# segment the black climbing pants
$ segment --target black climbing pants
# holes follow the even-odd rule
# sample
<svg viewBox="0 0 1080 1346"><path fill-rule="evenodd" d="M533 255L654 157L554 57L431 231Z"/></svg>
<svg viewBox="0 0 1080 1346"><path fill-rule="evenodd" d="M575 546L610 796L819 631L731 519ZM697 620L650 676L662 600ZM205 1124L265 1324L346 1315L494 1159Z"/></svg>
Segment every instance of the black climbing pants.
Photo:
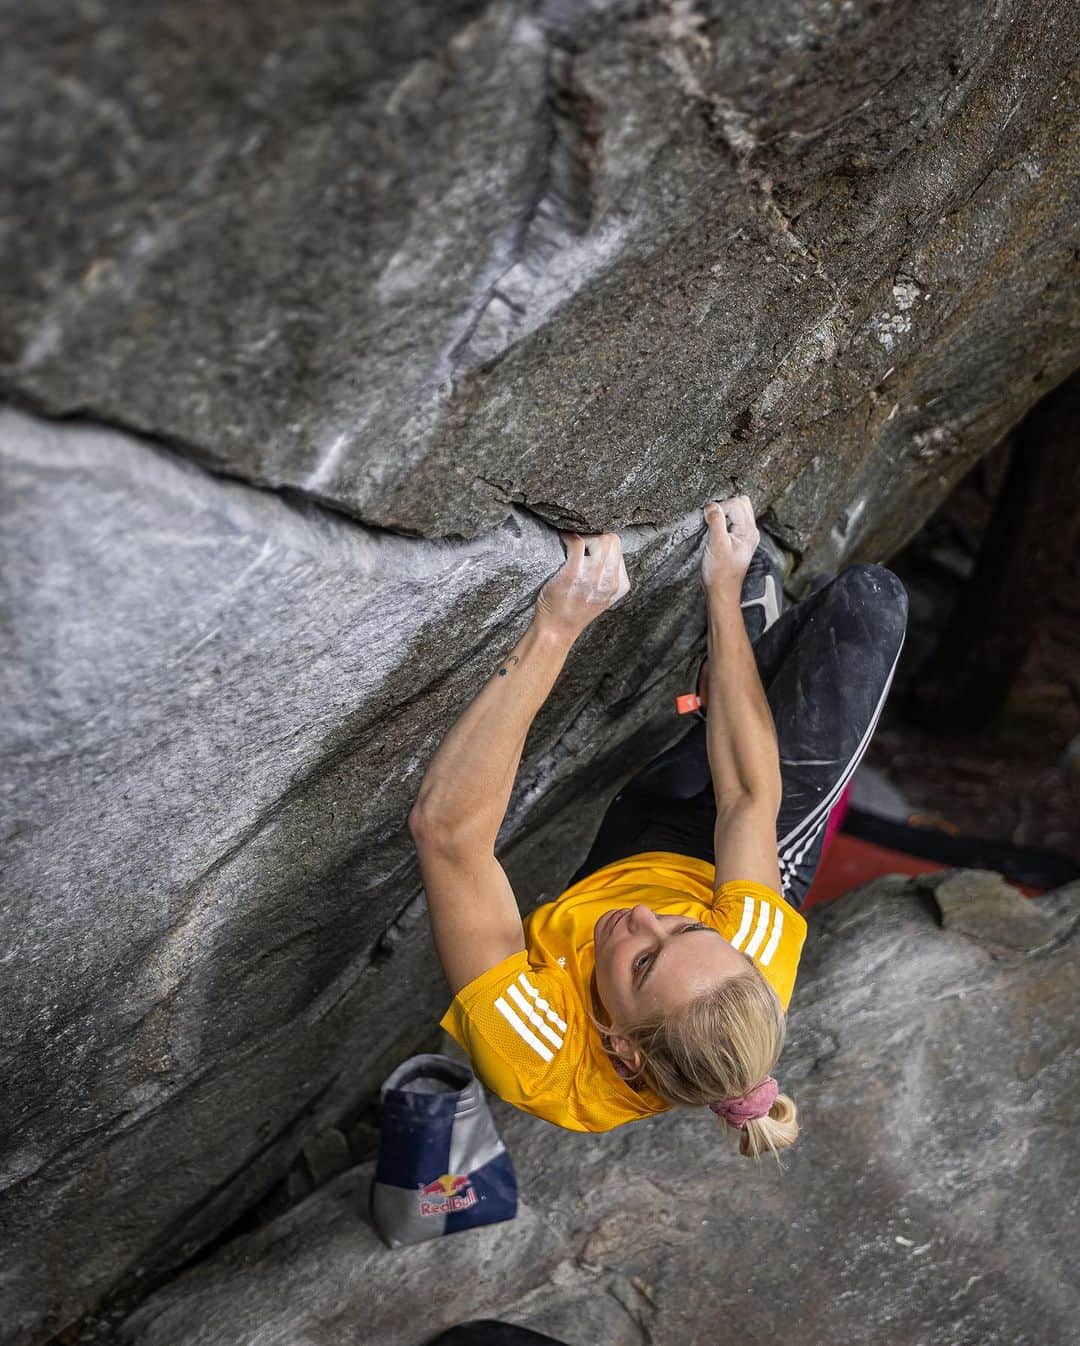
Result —
<svg viewBox="0 0 1080 1346"><path fill-rule="evenodd" d="M776 728L783 789L776 830L783 897L797 908L803 901L820 858L827 818L866 750L888 694L906 631L907 594L897 576L879 565L854 565L784 612L753 648ZM705 721L697 718L688 732L623 786L609 807L590 851L571 883L618 859L646 851L665 850L713 862L716 809L707 752Z"/></svg>

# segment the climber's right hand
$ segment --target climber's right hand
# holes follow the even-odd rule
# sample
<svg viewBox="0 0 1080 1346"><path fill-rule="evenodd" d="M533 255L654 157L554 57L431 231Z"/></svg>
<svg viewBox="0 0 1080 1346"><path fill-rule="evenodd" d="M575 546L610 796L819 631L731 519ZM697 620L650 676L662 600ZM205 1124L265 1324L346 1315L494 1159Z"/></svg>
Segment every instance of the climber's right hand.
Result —
<svg viewBox="0 0 1080 1346"><path fill-rule="evenodd" d="M587 535L565 532L560 534L568 553L564 564L541 589L537 604L537 619L544 625L564 635L572 644L591 622L623 599L631 587L618 534L613 532Z"/></svg>
<svg viewBox="0 0 1080 1346"><path fill-rule="evenodd" d="M721 501L708 501L703 508L703 514L709 529L701 565L701 583L710 597L731 592L738 603L743 580L759 541L759 534L749 496L742 495Z"/></svg>

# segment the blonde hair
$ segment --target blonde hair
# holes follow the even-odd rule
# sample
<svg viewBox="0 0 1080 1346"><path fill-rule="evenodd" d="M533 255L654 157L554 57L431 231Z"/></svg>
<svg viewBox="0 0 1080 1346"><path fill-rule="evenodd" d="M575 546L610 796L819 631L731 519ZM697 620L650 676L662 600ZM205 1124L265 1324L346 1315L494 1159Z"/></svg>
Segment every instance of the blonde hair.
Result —
<svg viewBox="0 0 1080 1346"><path fill-rule="evenodd" d="M746 1095L771 1073L782 1051L786 1028L786 1017L775 992L749 957L747 969L690 1002L675 1013L652 1018L617 1030L639 1053L642 1061L637 1073L656 1094L673 1105L702 1106ZM742 1128L731 1127L720 1117L717 1122L737 1135L740 1154L758 1158L768 1150L779 1160L778 1150L793 1145L799 1133L796 1104L787 1094L779 1093L765 1117L748 1120Z"/></svg>

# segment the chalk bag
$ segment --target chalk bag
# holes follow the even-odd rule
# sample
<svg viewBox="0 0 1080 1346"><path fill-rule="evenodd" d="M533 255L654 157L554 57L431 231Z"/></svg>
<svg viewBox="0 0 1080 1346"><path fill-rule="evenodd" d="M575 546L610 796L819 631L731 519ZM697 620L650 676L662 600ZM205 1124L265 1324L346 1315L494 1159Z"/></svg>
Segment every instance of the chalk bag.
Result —
<svg viewBox="0 0 1080 1346"><path fill-rule="evenodd" d="M382 1126L371 1203L372 1222L383 1241L393 1249L444 1235L516 1217L517 1187L511 1159L497 1131L481 1085L468 1067L436 1053L411 1057L389 1076L381 1088Z"/></svg>

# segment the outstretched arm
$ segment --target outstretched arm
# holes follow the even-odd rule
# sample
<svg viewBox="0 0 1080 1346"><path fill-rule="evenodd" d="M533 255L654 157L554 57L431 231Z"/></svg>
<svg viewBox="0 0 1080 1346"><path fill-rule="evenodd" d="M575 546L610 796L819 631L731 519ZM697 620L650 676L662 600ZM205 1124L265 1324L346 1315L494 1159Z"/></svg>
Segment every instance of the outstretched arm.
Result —
<svg viewBox="0 0 1080 1346"><path fill-rule="evenodd" d="M740 604L741 584L759 538L749 498L742 496L705 507L710 536L703 556L702 579L707 594L709 665L707 747L717 806L715 838L716 886L731 880L754 880L780 892L776 829L782 787L775 727L744 624Z"/></svg>
<svg viewBox="0 0 1080 1346"><path fill-rule="evenodd" d="M532 624L447 735L430 764L408 821L419 855L437 952L454 992L525 945L520 918L508 880L494 856L494 843L506 812L528 730L552 688L576 638L587 625L630 590L617 535L587 537L567 533L567 562L542 589Z"/></svg>
<svg viewBox="0 0 1080 1346"><path fill-rule="evenodd" d="M538 609L528 629L446 735L428 767L410 817L410 827L418 823L458 840L493 846L507 808L524 744L535 716L548 697L572 647L572 638L547 621Z"/></svg>

